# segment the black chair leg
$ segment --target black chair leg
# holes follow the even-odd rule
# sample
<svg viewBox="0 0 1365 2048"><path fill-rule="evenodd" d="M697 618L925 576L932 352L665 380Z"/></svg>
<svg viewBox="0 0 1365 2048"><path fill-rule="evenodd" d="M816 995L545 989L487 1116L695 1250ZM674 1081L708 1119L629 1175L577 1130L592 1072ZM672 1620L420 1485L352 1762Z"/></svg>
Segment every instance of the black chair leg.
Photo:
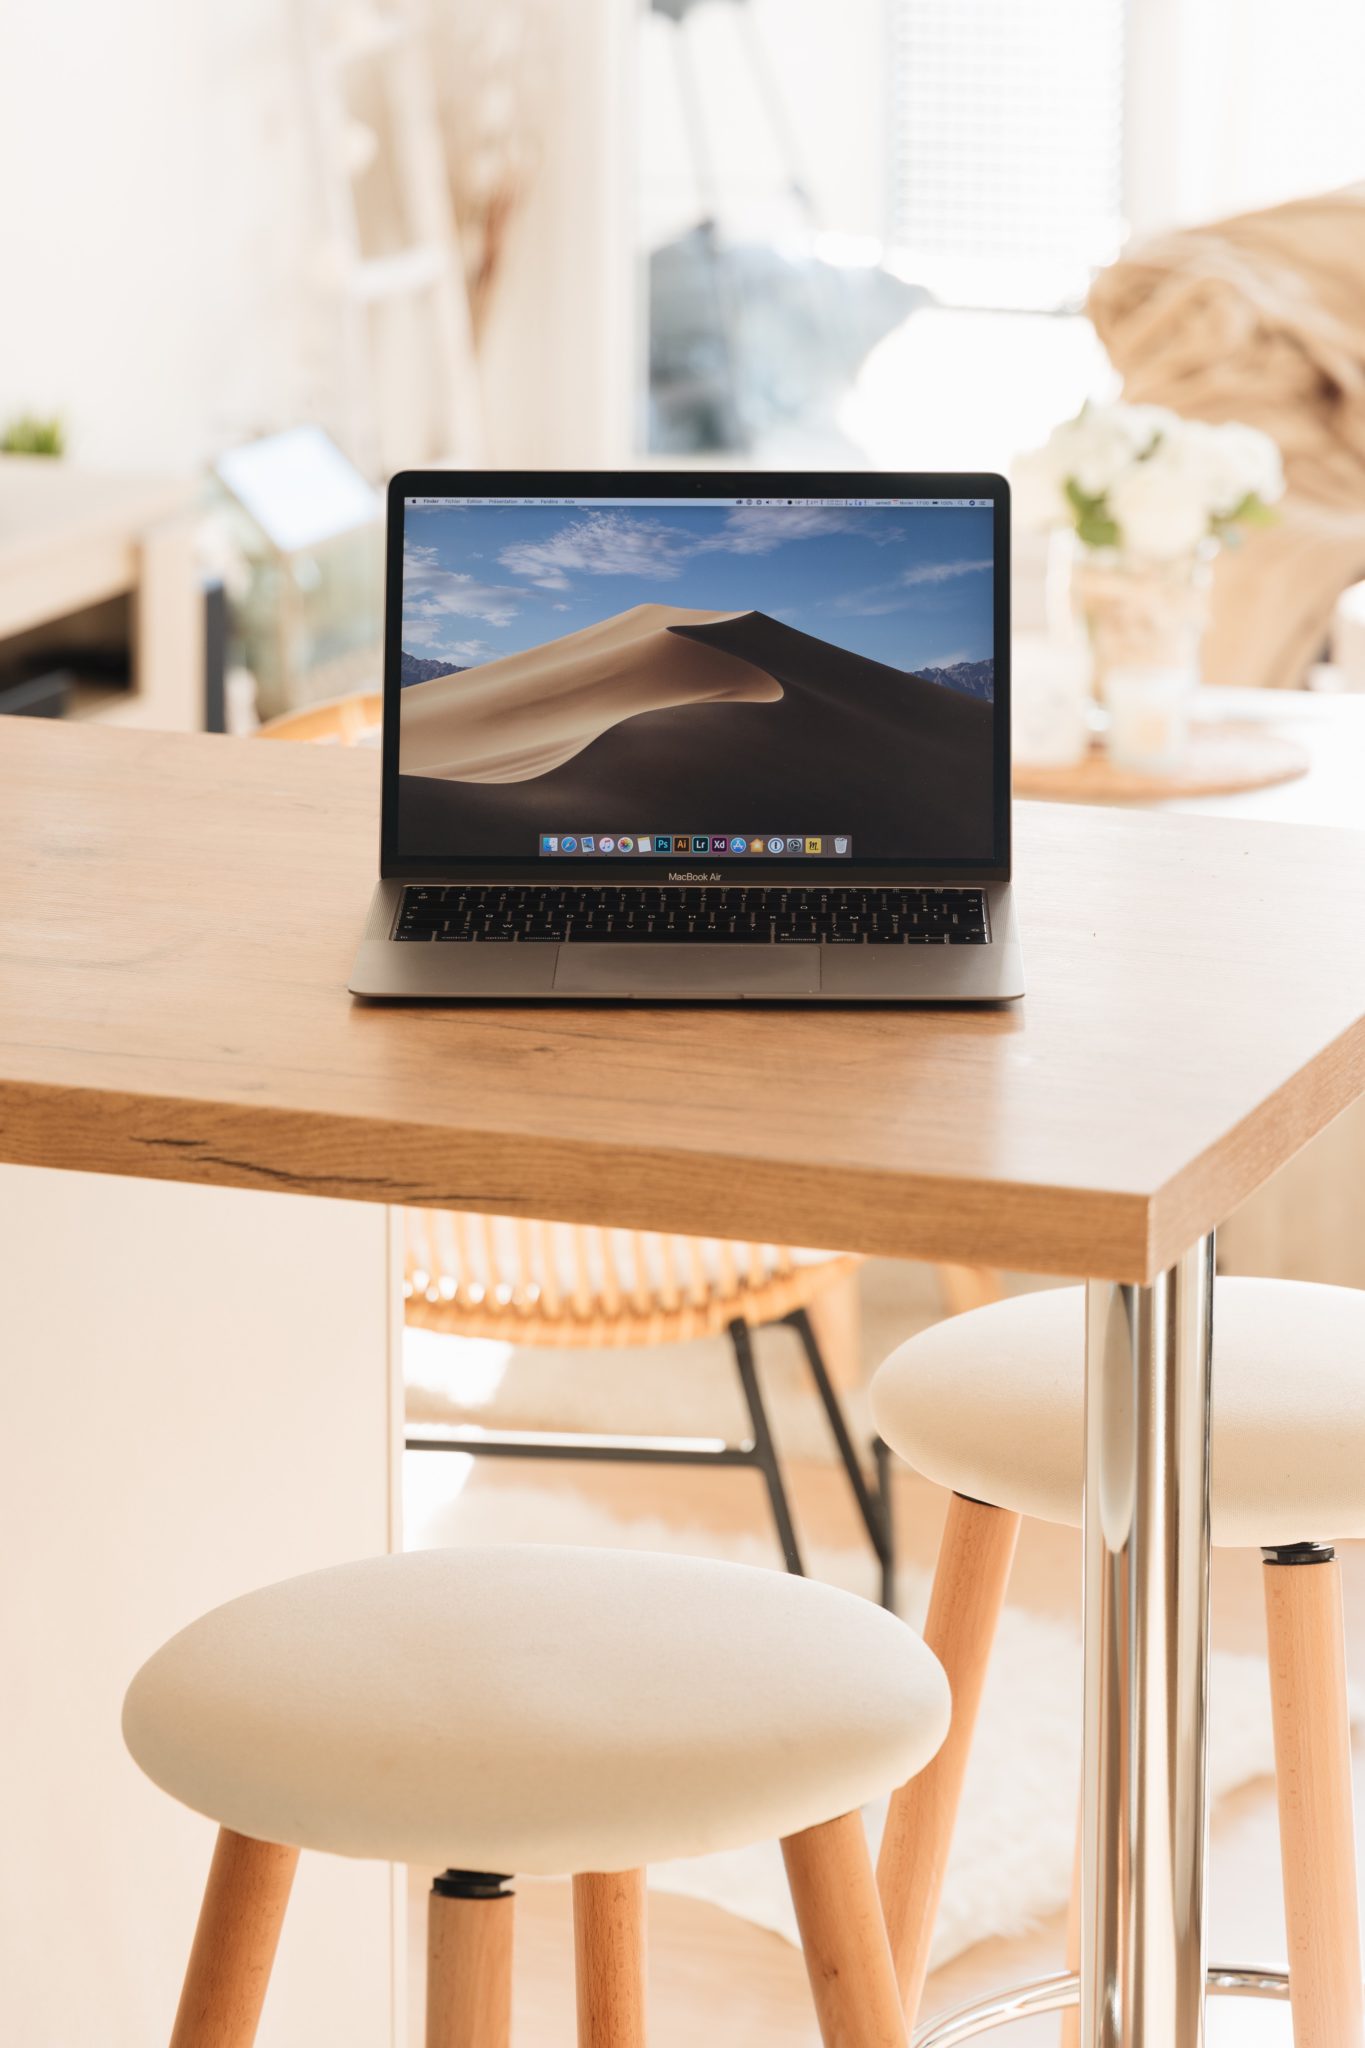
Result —
<svg viewBox="0 0 1365 2048"><path fill-rule="evenodd" d="M890 1498L885 1465L878 1459L878 1481L875 1493L869 1486L851 1438L838 1395L830 1379L810 1318L805 1309L797 1309L784 1319L799 1336L861 1518L881 1569L881 1603L889 1608L894 1605L894 1554L890 1516Z"/></svg>
<svg viewBox="0 0 1365 2048"><path fill-rule="evenodd" d="M896 1612L896 1552L892 1481L892 1451L880 1434L873 1438L873 1453L876 1476L877 1499L881 1510L883 1545L880 1553L881 1575L881 1604L892 1612Z"/></svg>
<svg viewBox="0 0 1365 2048"><path fill-rule="evenodd" d="M787 1570L795 1575L804 1575L804 1569L787 1498L785 1486L757 1376L749 1327L740 1319L729 1323L728 1330L750 1419L753 1439L753 1462L762 1473L767 1487L771 1509Z"/></svg>

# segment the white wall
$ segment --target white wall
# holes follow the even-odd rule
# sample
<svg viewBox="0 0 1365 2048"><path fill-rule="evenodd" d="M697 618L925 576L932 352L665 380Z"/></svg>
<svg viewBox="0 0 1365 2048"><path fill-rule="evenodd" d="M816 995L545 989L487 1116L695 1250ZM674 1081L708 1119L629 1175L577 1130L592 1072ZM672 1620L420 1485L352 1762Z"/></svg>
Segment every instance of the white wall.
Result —
<svg viewBox="0 0 1365 2048"><path fill-rule="evenodd" d="M1365 178L1365 124L1361 117L1361 93L1365 70L1365 7L1355 0L1166 0L1130 0L1129 180L1133 231L1139 235L1246 211Z"/></svg>
<svg viewBox="0 0 1365 2048"><path fill-rule="evenodd" d="M235 0L225 8L189 0L50 0L5 11L0 52L0 421L26 407L65 415L73 455L101 466L183 469L201 463L226 443L310 416L339 429L338 351L300 77L294 0ZM626 419L629 306L616 280L629 272L629 227L624 202L622 53L632 0L556 0L557 103L543 143L541 178L513 229L506 276L490 321L486 386L495 461L608 461L615 410Z"/></svg>
<svg viewBox="0 0 1365 2048"><path fill-rule="evenodd" d="M636 124L629 65L637 0L558 0L550 60L557 89L540 146L540 174L509 231L502 274L482 340L482 383L492 462L502 466L608 466L628 459L636 376L634 266L631 176Z"/></svg>
<svg viewBox="0 0 1365 2048"><path fill-rule="evenodd" d="M167 0L45 0L41 6L7 8L0 43L0 289L0 419L26 406L65 414L73 453L96 464L175 469L191 466L221 442L297 415L308 401L307 293L298 282L306 248L307 190L299 119L291 104L284 0L235 0L227 9Z"/></svg>
<svg viewBox="0 0 1365 2048"><path fill-rule="evenodd" d="M49 0L4 10L0 63L0 421L24 406L65 413L76 456L110 466L189 468L227 442L304 417L335 418L335 357L297 65L294 0ZM631 267L635 247L687 224L696 208L668 22L645 17L638 73L629 47L636 0L558 0L551 29L558 94L543 140L541 177L511 233L506 270L488 328L485 382L494 459L504 462L608 461L622 452L634 392ZM1365 74L1365 7L1339 0L1134 0L1136 228L1144 231L1365 174L1359 81ZM689 24L719 176L759 215L769 206L781 169L743 57L742 19L751 12L799 131L801 152L825 222L849 233L879 234L885 207L885 0L755 0L752 10L709 0ZM639 179L632 177L633 115L641 104ZM487 0L434 0L441 8L481 7Z"/></svg>
<svg viewBox="0 0 1365 2048"><path fill-rule="evenodd" d="M640 125L639 233L648 246L694 224L703 206L686 115L688 65L704 110L702 129L727 209L760 223L774 214L773 202L789 174L788 152L770 114L761 80L767 78L791 127L795 153L825 228L881 238L886 227L887 0L747 0L744 6L709 0L695 8L682 29L657 14L642 19L637 78L646 119ZM763 64L756 69L750 51L758 51Z"/></svg>
<svg viewBox="0 0 1365 2048"><path fill-rule="evenodd" d="M215 1830L161 1793L132 1765L120 1737L121 1698L136 1668L170 1634L221 1601L287 1575L386 1550L397 1541L401 1311L387 1210L371 1205L3 1166L0 1172L0 1684L0 2037L24 2048L142 2048L168 2037ZM391 2048L402 2036L402 1891L387 1866L306 1855L300 1866L259 2047Z"/></svg>

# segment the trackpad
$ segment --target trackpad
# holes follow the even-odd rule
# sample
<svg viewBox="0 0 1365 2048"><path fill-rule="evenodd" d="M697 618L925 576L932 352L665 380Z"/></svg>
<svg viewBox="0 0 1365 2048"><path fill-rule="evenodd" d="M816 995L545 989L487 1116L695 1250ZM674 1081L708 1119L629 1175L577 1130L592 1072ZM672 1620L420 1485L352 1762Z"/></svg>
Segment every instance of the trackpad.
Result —
<svg viewBox="0 0 1365 2048"><path fill-rule="evenodd" d="M769 997L818 993L820 986L820 948L814 945L780 946L721 946L623 943L619 945L566 945L559 949L554 981L555 993L629 996L644 999L678 997L705 999L758 995Z"/></svg>

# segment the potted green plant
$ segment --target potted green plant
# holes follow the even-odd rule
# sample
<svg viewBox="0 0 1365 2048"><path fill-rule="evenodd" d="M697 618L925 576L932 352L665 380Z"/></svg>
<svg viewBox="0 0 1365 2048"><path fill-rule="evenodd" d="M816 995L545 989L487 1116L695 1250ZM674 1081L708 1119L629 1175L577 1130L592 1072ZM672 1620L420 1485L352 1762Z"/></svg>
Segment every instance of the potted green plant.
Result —
<svg viewBox="0 0 1365 2048"><path fill-rule="evenodd" d="M31 413L24 413L12 418L0 431L0 452L19 455L60 457L65 451L65 431L63 421L57 416L44 417Z"/></svg>

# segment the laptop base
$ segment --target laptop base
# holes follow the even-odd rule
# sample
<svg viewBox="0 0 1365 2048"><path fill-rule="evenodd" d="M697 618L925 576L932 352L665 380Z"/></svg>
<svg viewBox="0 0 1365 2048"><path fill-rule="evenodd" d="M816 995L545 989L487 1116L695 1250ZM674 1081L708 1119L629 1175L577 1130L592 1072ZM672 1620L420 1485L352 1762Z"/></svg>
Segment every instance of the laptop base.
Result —
<svg viewBox="0 0 1365 2048"><path fill-rule="evenodd" d="M608 1000L623 1001L930 1002L975 1003L1010 1000L1023 995L1023 971L1010 885L986 884L992 937L988 945L835 946L815 944L710 946L700 941L650 947L582 942L559 945L407 945L390 938L405 884L389 881L378 884L349 985L352 994L376 1000Z"/></svg>

